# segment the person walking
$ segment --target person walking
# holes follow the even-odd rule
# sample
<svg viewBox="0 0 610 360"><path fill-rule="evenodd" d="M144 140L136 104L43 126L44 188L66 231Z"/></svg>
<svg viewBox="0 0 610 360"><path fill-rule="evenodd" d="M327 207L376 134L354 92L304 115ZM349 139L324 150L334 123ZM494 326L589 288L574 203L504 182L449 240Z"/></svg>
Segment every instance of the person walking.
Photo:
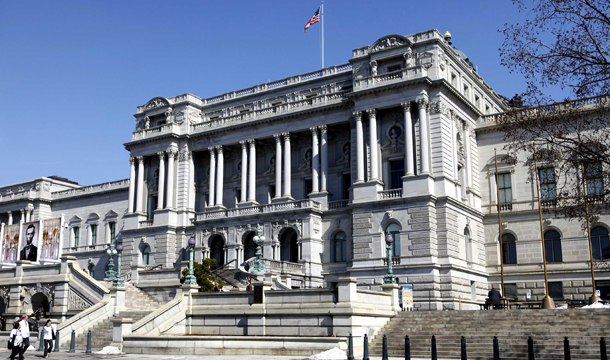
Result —
<svg viewBox="0 0 610 360"><path fill-rule="evenodd" d="M23 314L22 319L19 323L20 327L21 335L23 339L23 344L22 349L20 353L20 359L24 359L24 354L28 349L30 345L30 337L29 324L27 320L28 319L28 315L27 314Z"/></svg>
<svg viewBox="0 0 610 360"><path fill-rule="evenodd" d="M22 354L22 335L20 329L20 323L15 323L9 337L9 344L11 344L11 352L10 359L15 360L15 356L19 354L19 359L23 359Z"/></svg>
<svg viewBox="0 0 610 360"><path fill-rule="evenodd" d="M54 328L52 326L52 322L49 318L45 324L45 325L43 329L44 333L43 337L44 341L44 358L48 358L53 348L53 341L56 337Z"/></svg>

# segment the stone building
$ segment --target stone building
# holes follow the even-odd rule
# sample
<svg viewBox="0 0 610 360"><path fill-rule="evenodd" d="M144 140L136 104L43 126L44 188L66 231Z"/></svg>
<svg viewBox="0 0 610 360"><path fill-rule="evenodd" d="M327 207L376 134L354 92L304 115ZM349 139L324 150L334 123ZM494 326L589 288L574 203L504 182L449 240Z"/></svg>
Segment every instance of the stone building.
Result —
<svg viewBox="0 0 610 360"><path fill-rule="evenodd" d="M494 147L501 148L501 135L484 124L489 115L507 110L506 102L485 83L465 54L455 49L436 29L411 35L389 35L354 51L348 63L207 98L186 94L167 98L157 97L137 108L133 138L125 144L130 160L129 179L86 187L54 176L0 187L0 221L9 224L24 220L63 216L65 220L63 255L74 255L82 268L101 280L107 267L107 246L119 236L124 245L123 270L151 268L180 269L189 237L196 237L196 260L206 257L217 259L217 266L238 269L255 255L254 230L260 224L264 236L263 253L269 271L280 275L283 283L293 287L333 287L342 276L358 277L360 287L379 289L387 270L386 234L393 236L393 268L400 284L412 284L416 308L428 309L475 308L486 297L490 282L498 282L497 224L489 163ZM530 287L536 295L541 281L540 256L531 205L534 194L519 169L503 167L501 171L515 171L511 179L515 194L507 228L517 244L517 265L507 265L507 279L520 297ZM551 265L552 278L562 282L565 299L587 293L585 246L586 236L566 220L551 220L564 242L564 262Z"/></svg>

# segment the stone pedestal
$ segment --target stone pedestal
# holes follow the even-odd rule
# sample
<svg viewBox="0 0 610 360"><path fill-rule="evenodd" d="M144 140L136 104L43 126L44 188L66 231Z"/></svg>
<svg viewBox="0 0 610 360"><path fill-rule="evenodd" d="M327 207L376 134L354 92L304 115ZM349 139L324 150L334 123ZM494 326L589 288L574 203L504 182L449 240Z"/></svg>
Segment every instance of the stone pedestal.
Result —
<svg viewBox="0 0 610 360"><path fill-rule="evenodd" d="M426 196L435 194L434 187L434 180L430 174L423 174L415 176L402 176L403 184L403 192L402 197L405 198L420 196Z"/></svg>
<svg viewBox="0 0 610 360"><path fill-rule="evenodd" d="M177 213L176 210L170 209L163 209L159 210L156 210L153 212L154 216L153 224L155 225L170 224L176 224L178 219Z"/></svg>
<svg viewBox="0 0 610 360"><path fill-rule="evenodd" d="M328 201L329 193L326 191L320 191L318 192L309 194L310 199L319 203L321 207L321 210L327 210L328 208Z"/></svg>
<svg viewBox="0 0 610 360"><path fill-rule="evenodd" d="M397 312L401 310L400 308L399 297L399 288L400 288L398 284L385 284L381 285L383 291L391 294L392 300L392 305L395 311Z"/></svg>
<svg viewBox="0 0 610 360"><path fill-rule="evenodd" d="M260 204L256 201L246 201L244 202L239 202L237 205L238 208L243 208L248 207L259 206Z"/></svg>
<svg viewBox="0 0 610 360"><path fill-rule="evenodd" d="M115 297L115 310L114 314L117 315L121 312L127 310L126 305L125 293L126 289L125 287L114 287L114 286L109 288L111 295Z"/></svg>
<svg viewBox="0 0 610 360"><path fill-rule="evenodd" d="M130 266L131 274L131 278L130 283L137 285L139 281L139 271L145 270L146 266L144 265L133 264Z"/></svg>
<svg viewBox="0 0 610 360"><path fill-rule="evenodd" d="M283 196L281 197L277 197L272 199L272 203L281 203L290 202L296 200L291 196Z"/></svg>
<svg viewBox="0 0 610 360"><path fill-rule="evenodd" d="M111 346L114 346L122 350L123 337L132 335L132 326L135 321L131 318L126 317L124 318L115 318L111 319L113 326L113 337Z"/></svg>
<svg viewBox="0 0 610 360"><path fill-rule="evenodd" d="M338 302L355 302L357 298L357 286L358 280L354 277L345 277L337 279L338 293Z"/></svg>
<svg viewBox="0 0 610 360"><path fill-rule="evenodd" d="M128 229L135 229L139 228L139 222L148 220L146 215L147 214L139 212L141 213L137 213L125 214L123 218L125 223L125 228Z"/></svg>
<svg viewBox="0 0 610 360"><path fill-rule="evenodd" d="M355 183L352 185L353 197L352 203L356 204L357 203L370 202L378 200L378 192L383 191L383 183L377 179L373 181L359 183Z"/></svg>

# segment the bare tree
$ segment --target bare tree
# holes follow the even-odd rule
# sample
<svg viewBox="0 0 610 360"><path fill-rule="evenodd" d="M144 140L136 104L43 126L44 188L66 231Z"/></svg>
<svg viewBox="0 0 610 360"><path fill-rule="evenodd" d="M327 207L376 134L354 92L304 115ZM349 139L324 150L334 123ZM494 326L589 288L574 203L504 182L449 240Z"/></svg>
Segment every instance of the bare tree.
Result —
<svg viewBox="0 0 610 360"><path fill-rule="evenodd" d="M525 22L520 24L506 24L502 32L506 38L500 50L502 62L510 71L523 74L528 84L527 90L522 94L523 102L530 106L523 108L520 97L509 104L513 106L507 113L496 116L495 120L507 143L506 149L514 160L518 154L526 153L530 162L536 148L536 158L541 165L541 180L547 183L543 186L542 197L547 197L545 210L565 216L584 219L584 205L582 172L583 167L593 214L610 209L610 194L608 190L610 183L610 147L609 96L604 95L610 92L610 0L512 0L526 16ZM556 103L544 93L545 87L558 86L580 99ZM535 179L535 174L531 173L530 179ZM557 182L553 188L552 181Z"/></svg>

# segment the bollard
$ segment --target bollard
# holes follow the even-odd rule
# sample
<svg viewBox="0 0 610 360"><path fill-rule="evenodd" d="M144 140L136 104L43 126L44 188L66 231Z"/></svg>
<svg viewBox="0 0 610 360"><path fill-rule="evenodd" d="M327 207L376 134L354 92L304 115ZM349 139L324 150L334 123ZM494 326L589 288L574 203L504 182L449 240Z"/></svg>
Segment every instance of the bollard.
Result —
<svg viewBox="0 0 610 360"><path fill-rule="evenodd" d="M40 333L39 342L38 352L39 351L43 351L44 349L44 329L42 329Z"/></svg>
<svg viewBox="0 0 610 360"><path fill-rule="evenodd" d="M91 330L88 330L87 339L86 354L91 354L92 352L91 346L92 340L92 335ZM351 333L350 335L350 344L351 342ZM352 351L353 353L353 348ZM353 356L352 359L353 360Z"/></svg>
<svg viewBox="0 0 610 360"><path fill-rule="evenodd" d="M434 335L432 336L431 345L431 359L433 360L437 360L437 356L436 339Z"/></svg>
<svg viewBox="0 0 610 360"><path fill-rule="evenodd" d="M366 333L364 336L364 343L363 356L363 360L370 360L369 356L368 343L368 336Z"/></svg>
<svg viewBox="0 0 610 360"><path fill-rule="evenodd" d="M411 360L410 349L410 340L408 335L406 335L405 338L405 360Z"/></svg>
<svg viewBox="0 0 610 360"><path fill-rule="evenodd" d="M564 360L571 360L570 347L568 337L565 337L564 340Z"/></svg>
<svg viewBox="0 0 610 360"><path fill-rule="evenodd" d="M387 337L385 334L384 334L383 338L382 347L382 360L389 360L388 357Z"/></svg>
<svg viewBox="0 0 610 360"><path fill-rule="evenodd" d="M494 336L493 341L493 359L496 360L500 360L500 354L498 341L497 336Z"/></svg>
<svg viewBox="0 0 610 360"><path fill-rule="evenodd" d="M59 352L59 344L60 334L59 330L56 330L55 333L56 333L55 346L53 350L53 352Z"/></svg>
<svg viewBox="0 0 610 360"><path fill-rule="evenodd" d="M67 352L72 353L74 352L74 346L76 346L76 333L75 335L74 330L72 330L72 335L70 337L70 350Z"/></svg>
<svg viewBox="0 0 610 360"><path fill-rule="evenodd" d="M607 353L605 337L601 337L600 340L600 350L601 360L608 360Z"/></svg>
<svg viewBox="0 0 610 360"><path fill-rule="evenodd" d="M528 350L528 360L534 360L535 358L533 342L533 340L531 336L528 336L528 342L527 340Z"/></svg>
<svg viewBox="0 0 610 360"><path fill-rule="evenodd" d="M466 340L464 336L462 336L461 339L461 360L467 360L467 353L466 344Z"/></svg>

